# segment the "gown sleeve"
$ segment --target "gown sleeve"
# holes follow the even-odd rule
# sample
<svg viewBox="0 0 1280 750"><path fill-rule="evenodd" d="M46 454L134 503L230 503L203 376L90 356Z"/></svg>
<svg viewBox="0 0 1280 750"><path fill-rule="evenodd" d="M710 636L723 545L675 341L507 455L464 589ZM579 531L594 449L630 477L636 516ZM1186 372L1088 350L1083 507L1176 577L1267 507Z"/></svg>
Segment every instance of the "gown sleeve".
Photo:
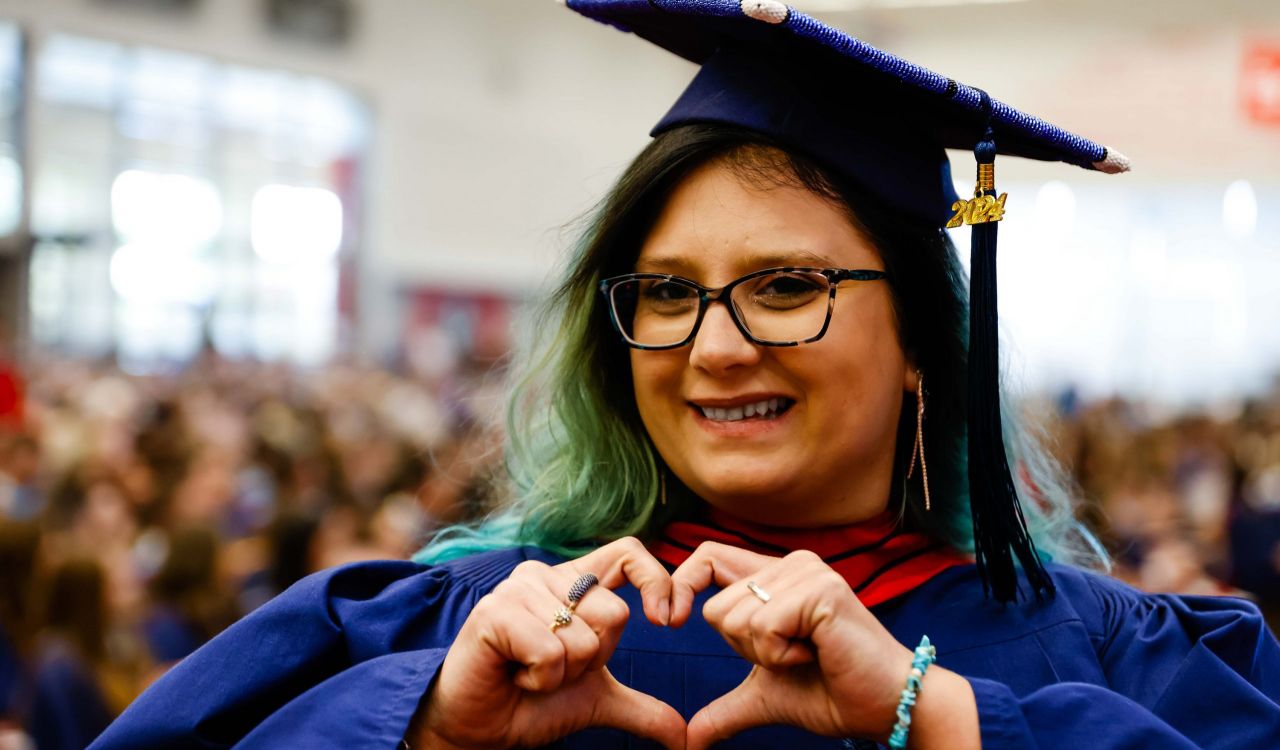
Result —
<svg viewBox="0 0 1280 750"><path fill-rule="evenodd" d="M340 748L393 750L400 741L417 706L467 615L487 588L485 581L458 575L456 569L387 561L352 565L311 575L257 610L184 659L146 691L90 746L90 750L185 748ZM506 564L489 564L488 577L495 585L518 559Z"/></svg>
<svg viewBox="0 0 1280 750"><path fill-rule="evenodd" d="M1239 599L1144 594L1112 580L1090 575L1059 589L1069 594L1072 584L1080 585L1080 607L1108 684L1104 686L1074 682L1055 683L1020 696L999 681L969 678L978 704L983 750L1008 748L1118 750L1122 748L1159 748L1173 750L1233 748L1280 748L1280 648L1254 604Z"/></svg>

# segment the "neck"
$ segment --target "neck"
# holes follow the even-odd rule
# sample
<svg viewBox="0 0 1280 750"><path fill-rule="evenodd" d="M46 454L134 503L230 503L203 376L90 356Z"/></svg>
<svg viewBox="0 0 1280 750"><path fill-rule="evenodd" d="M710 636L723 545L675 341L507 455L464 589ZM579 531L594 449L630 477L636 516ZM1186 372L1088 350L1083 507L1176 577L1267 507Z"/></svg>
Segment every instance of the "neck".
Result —
<svg viewBox="0 0 1280 750"><path fill-rule="evenodd" d="M674 509L673 516L690 519L715 518L783 530L812 530L843 527L863 523L874 523L886 516L900 516L889 509L900 507L900 493L891 491L887 473L883 486L861 488L864 493L854 494L854 488L848 486L834 502L820 504L806 503L799 496L783 497L775 495L718 497L710 493L705 498L692 491L672 473L667 472L665 481L668 507Z"/></svg>

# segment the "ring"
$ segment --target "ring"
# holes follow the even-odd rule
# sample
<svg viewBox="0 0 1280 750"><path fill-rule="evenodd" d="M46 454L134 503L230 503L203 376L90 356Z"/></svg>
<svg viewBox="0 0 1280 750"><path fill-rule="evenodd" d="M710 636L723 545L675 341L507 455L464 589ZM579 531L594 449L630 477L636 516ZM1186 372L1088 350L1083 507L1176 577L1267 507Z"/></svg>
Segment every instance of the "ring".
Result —
<svg viewBox="0 0 1280 750"><path fill-rule="evenodd" d="M553 620L550 626L551 631L554 632L560 628L571 624L573 617L572 611L565 607L559 607L555 612Z"/></svg>
<svg viewBox="0 0 1280 750"><path fill-rule="evenodd" d="M753 595L755 595L761 602L765 603L769 602L771 598L770 594L761 587L755 581L748 581L746 585Z"/></svg>
<svg viewBox="0 0 1280 750"><path fill-rule="evenodd" d="M568 610L571 614L575 611L580 601L587 591L599 582L597 576L592 573L588 572L579 576L572 585L567 596Z"/></svg>

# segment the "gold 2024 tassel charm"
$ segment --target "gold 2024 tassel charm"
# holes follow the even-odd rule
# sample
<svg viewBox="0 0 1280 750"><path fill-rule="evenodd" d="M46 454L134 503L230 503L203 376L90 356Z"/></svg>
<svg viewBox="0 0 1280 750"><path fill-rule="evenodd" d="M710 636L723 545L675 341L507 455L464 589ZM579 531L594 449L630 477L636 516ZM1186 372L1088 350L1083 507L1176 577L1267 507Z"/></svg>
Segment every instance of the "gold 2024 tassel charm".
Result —
<svg viewBox="0 0 1280 750"><path fill-rule="evenodd" d="M1004 217L1007 192L996 197L994 193L994 164L978 164L978 179L974 198L967 200L958 200L952 204L953 215L946 225L947 228L955 228L965 225L971 225L1001 221Z"/></svg>

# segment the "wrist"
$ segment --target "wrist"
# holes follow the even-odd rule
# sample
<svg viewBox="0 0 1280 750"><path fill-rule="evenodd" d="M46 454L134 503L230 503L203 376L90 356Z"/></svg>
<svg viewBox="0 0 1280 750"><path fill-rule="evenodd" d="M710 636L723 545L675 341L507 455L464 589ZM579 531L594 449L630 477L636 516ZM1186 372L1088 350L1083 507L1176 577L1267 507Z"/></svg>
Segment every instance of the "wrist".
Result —
<svg viewBox="0 0 1280 750"><path fill-rule="evenodd" d="M435 732L424 729L403 740L398 750L464 750L464 746L458 745L446 739Z"/></svg>
<svg viewBox="0 0 1280 750"><path fill-rule="evenodd" d="M883 725L886 729L875 739L885 746L915 750L981 750L981 741L976 702L971 686L965 678L936 664L936 651L925 636L914 652L908 652L895 680L890 684L893 700L890 717Z"/></svg>
<svg viewBox="0 0 1280 750"><path fill-rule="evenodd" d="M464 750L464 746L455 743L440 734L438 730L439 724L433 720L438 712L433 710L434 706L430 699L433 690L429 690L424 696L411 720L405 736L397 750Z"/></svg>
<svg viewBox="0 0 1280 750"><path fill-rule="evenodd" d="M980 750L981 743L976 701L971 687L966 679L960 675L935 665L928 670L913 711L908 747L914 750L930 750L934 748L946 748L950 750Z"/></svg>

